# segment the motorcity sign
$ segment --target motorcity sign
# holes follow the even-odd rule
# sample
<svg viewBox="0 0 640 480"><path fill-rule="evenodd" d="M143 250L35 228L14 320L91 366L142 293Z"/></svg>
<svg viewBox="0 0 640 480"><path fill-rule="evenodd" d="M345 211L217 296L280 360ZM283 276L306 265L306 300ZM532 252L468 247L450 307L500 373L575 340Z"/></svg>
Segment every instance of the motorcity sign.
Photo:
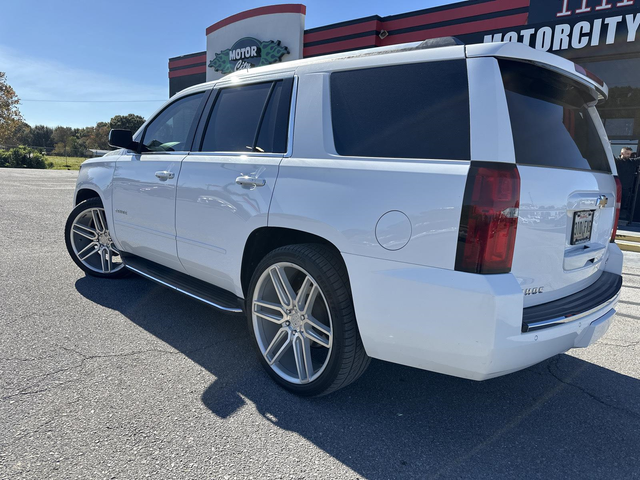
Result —
<svg viewBox="0 0 640 480"><path fill-rule="evenodd" d="M240 70L261 66L269 65L280 61L284 55L290 53L288 47L281 45L281 41L261 41L255 38L249 37L245 37L235 42L232 47L215 54L215 58L210 61L208 66L218 72L225 74Z"/></svg>
<svg viewBox="0 0 640 480"><path fill-rule="evenodd" d="M629 13L624 15L613 15L597 18L581 18L577 16L566 22L560 22L550 25L541 24L537 25L529 25L506 31L502 31L484 35L483 42L519 42L539 50L550 51L556 53L571 49L577 51L588 48L602 50L603 54L623 53L638 50L637 42L640 24L640 13ZM595 55L591 51L590 56Z"/></svg>
<svg viewBox="0 0 640 480"><path fill-rule="evenodd" d="M569 19L578 16L582 17L592 14L610 14L614 12L618 15L625 14L632 7L636 6L636 0L531 0L529 9L528 24L534 24L552 21L559 19Z"/></svg>

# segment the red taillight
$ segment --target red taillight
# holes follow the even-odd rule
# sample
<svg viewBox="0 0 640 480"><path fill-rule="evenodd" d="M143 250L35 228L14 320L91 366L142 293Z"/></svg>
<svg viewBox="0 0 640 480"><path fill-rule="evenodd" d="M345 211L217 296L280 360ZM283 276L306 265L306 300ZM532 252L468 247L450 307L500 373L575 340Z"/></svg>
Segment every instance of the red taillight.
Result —
<svg viewBox="0 0 640 480"><path fill-rule="evenodd" d="M622 188L622 183L618 176L614 176L615 181L616 185L615 210L615 216L614 225L611 238L611 242L615 242L615 237L616 237L619 220L621 208Z"/></svg>
<svg viewBox="0 0 640 480"><path fill-rule="evenodd" d="M511 269L517 228L520 191L520 178L516 165L496 163L472 162L466 184L459 233L455 269L459 271L484 274L508 273Z"/></svg>

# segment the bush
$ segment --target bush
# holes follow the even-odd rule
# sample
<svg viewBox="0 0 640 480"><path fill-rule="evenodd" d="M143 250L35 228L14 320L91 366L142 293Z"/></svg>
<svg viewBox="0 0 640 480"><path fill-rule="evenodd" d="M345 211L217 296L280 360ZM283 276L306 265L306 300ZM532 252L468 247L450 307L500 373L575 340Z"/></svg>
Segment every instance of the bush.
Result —
<svg viewBox="0 0 640 480"><path fill-rule="evenodd" d="M46 168L45 157L36 150L21 146L7 151L0 151L0 167L11 168L25 168L44 169Z"/></svg>

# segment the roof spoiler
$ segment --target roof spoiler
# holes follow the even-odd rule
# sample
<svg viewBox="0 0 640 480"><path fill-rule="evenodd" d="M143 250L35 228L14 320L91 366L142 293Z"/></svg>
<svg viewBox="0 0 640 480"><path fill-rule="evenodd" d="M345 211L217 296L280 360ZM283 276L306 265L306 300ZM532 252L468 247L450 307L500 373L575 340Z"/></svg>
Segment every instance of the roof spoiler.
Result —
<svg viewBox="0 0 640 480"><path fill-rule="evenodd" d="M416 50L423 49L439 48L444 47L465 45L461 40L456 37L449 36L447 37L442 37L430 39L425 40L415 47Z"/></svg>
<svg viewBox="0 0 640 480"><path fill-rule="evenodd" d="M528 62L572 78L578 81L589 88L595 100L606 100L609 92L608 86L599 78L582 67L569 60L553 54L534 49L521 43L513 42L503 42L501 43L488 43L468 45L466 48L467 58L488 57L506 58L512 60Z"/></svg>

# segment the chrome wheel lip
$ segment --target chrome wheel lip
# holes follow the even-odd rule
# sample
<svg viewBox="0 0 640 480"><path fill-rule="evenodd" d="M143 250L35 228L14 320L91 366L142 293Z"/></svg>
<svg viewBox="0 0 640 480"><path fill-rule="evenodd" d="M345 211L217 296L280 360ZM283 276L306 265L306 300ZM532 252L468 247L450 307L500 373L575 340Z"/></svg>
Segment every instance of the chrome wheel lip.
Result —
<svg viewBox="0 0 640 480"><path fill-rule="evenodd" d="M119 251L114 247L106 222L106 216L104 208L97 207L84 210L78 214L71 225L70 234L70 242L74 253L77 259L87 268L95 272L103 274L109 274L117 272L124 268L124 264L120 263L114 266L112 260L114 255L119 256ZM96 254L100 255L102 268L97 268L90 264L84 260ZM76 241L76 235L81 236L93 241L79 251ZM94 224L94 228L88 227L79 223L79 220L87 214L92 216ZM106 263L109 267L105 269L105 261Z"/></svg>
<svg viewBox="0 0 640 480"><path fill-rule="evenodd" d="M262 274L255 285L251 306L252 325L259 349L265 361L276 374L288 382L299 385L308 384L316 380L326 369L333 351L333 323L327 300L317 282L305 269L291 262L278 262L270 265ZM270 271L275 267L296 269L306 277L297 295L301 293L305 280L310 279L317 288L317 297L311 305L311 309L320 298L323 303L329 324L328 328L330 332L325 340L328 346L323 345L327 350L326 357L320 368L313 370L312 374L302 380L300 372L297 378L287 373L279 364L279 359L272 362L267 355L267 351L276 337L284 330L287 337L287 343L292 342L284 352L277 352L274 357L284 356L288 350L292 350L298 368L298 356L305 354L303 350L310 342L304 342L305 338L309 339L307 329L302 328L298 331L299 326L307 321L313 320L313 317L300 319L300 315L296 315L295 321L291 319L295 315L292 311L291 317L286 315L286 306L281 306L285 310L281 324L282 328L275 333L271 338L265 338L265 333L262 325L273 323L258 316L256 310L256 302L265 303L260 297L266 287L271 281Z"/></svg>

